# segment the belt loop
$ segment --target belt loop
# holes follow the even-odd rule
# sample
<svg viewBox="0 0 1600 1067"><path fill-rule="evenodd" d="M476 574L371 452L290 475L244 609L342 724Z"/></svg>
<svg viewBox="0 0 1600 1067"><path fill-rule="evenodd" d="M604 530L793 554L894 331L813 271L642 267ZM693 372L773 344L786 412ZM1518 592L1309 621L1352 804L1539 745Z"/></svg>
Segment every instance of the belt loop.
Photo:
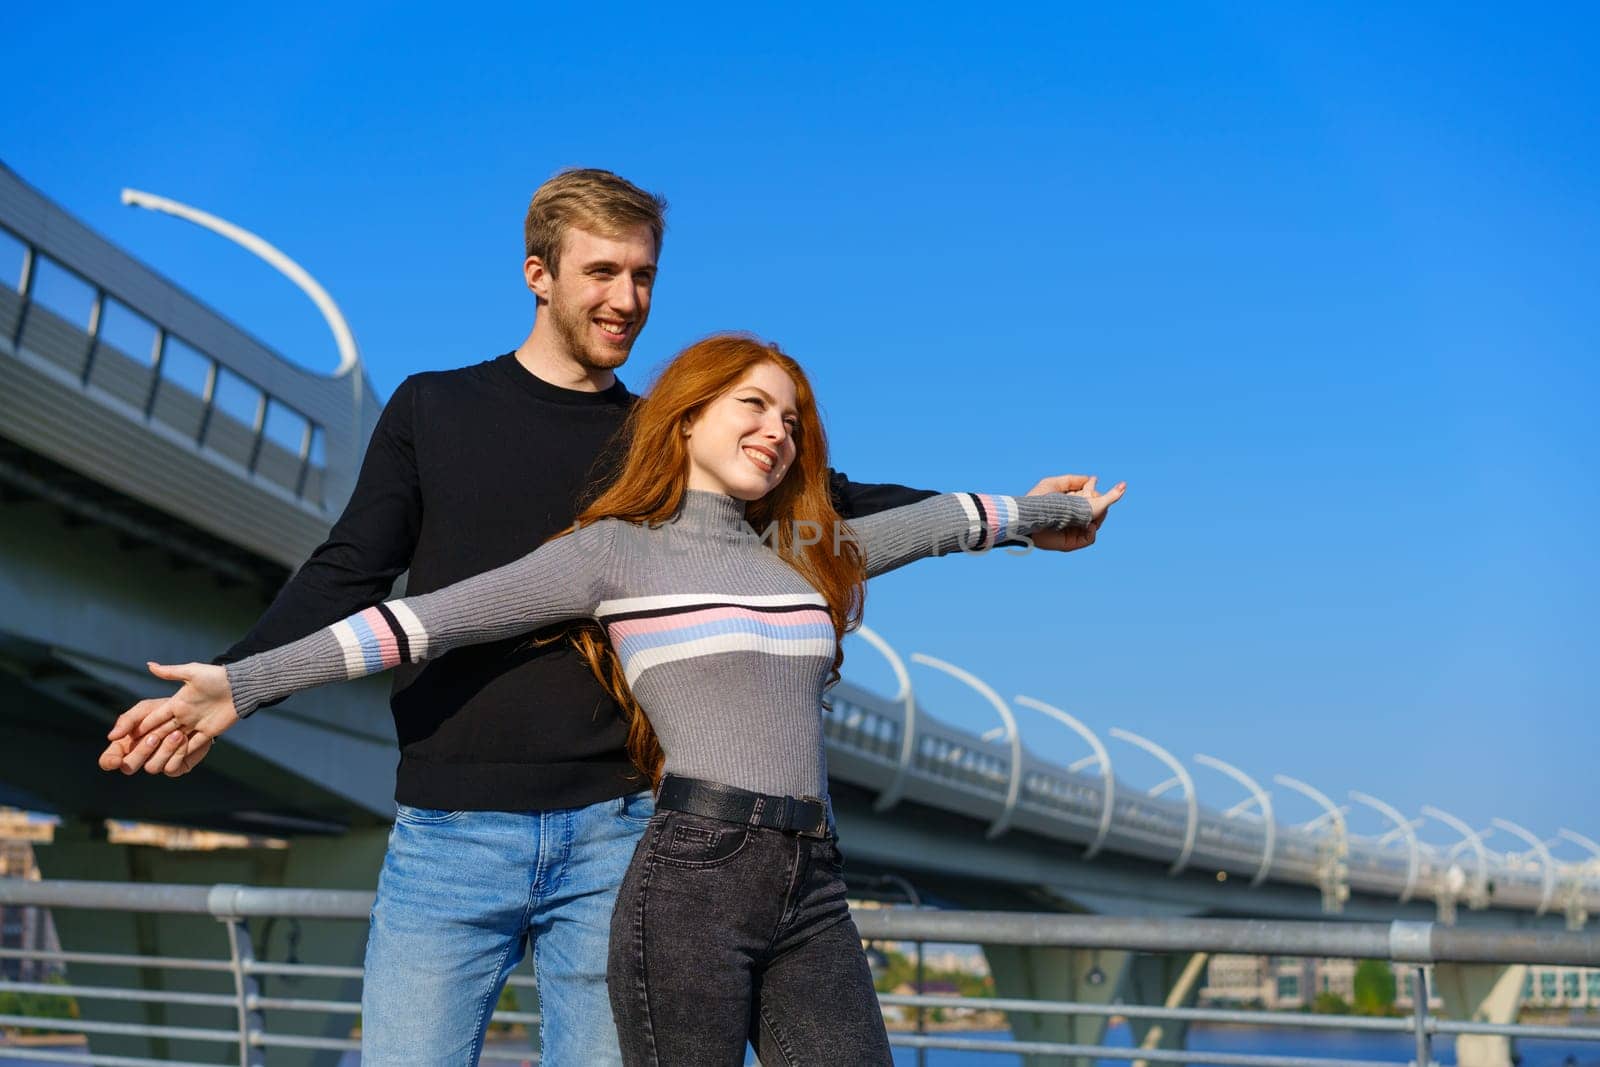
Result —
<svg viewBox="0 0 1600 1067"><path fill-rule="evenodd" d="M762 817L766 799L765 795L757 795L754 800L752 810L747 824L760 828L763 824Z"/></svg>

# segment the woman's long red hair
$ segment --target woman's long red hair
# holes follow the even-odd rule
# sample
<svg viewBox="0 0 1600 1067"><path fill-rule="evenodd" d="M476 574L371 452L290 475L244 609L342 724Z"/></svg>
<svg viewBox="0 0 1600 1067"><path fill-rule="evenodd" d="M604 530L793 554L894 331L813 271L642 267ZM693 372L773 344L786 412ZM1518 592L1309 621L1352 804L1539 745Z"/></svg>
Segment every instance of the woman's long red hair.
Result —
<svg viewBox="0 0 1600 1067"><path fill-rule="evenodd" d="M628 451L617 479L577 517L578 527L606 518L656 525L671 521L679 511L688 483L688 450L684 427L755 367L769 362L785 372L794 382L798 423L796 457L785 477L771 493L746 505L746 521L759 534L775 529L769 543L825 600L836 632L836 648L830 683L837 679L843 656L840 640L860 623L864 597L865 565L856 543L833 536L841 520L831 498L826 438L809 381L798 363L775 346L745 335L721 333L688 346L665 367L644 399L635 404L623 429ZM569 636L603 687L622 706L629 719L627 745L630 758L655 788L659 786L665 753L627 684L619 658L598 625L573 628ZM820 525L820 541L798 535L802 521Z"/></svg>

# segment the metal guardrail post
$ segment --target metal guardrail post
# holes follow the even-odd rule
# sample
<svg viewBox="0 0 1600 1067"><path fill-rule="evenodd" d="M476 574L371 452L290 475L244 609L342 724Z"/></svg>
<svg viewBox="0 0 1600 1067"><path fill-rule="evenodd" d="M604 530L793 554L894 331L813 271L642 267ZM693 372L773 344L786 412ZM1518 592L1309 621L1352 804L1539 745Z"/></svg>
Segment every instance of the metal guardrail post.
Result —
<svg viewBox="0 0 1600 1067"><path fill-rule="evenodd" d="M1024 695L1014 697L1015 702L1053 718L1078 734L1090 746L1093 755L1084 759L1098 763L1102 780L1102 804L1095 837L1084 853L1084 859L1092 859L1104 845L1112 824L1115 802L1115 780L1110 755L1105 746L1089 728L1076 718L1060 709ZM1068 771L1075 772L1087 764L1080 761L1069 766Z"/></svg>
<svg viewBox="0 0 1600 1067"><path fill-rule="evenodd" d="M1186 868L1193 853L1197 839L1199 813L1196 789L1192 776L1169 751L1144 737L1121 728L1113 728L1109 732L1111 737L1137 746L1164 764L1173 774L1174 778L1150 790L1147 795L1153 798L1158 797L1172 784L1181 785L1185 800L1185 832L1180 851L1175 861L1168 869L1169 878L1178 874Z"/></svg>
<svg viewBox="0 0 1600 1067"><path fill-rule="evenodd" d="M1429 995L1425 967L1417 966L1415 970L1414 989L1414 1020L1416 1061L1417 1067L1428 1067L1431 1063L1431 1038L1428 1028L1429 1019L1428 1008Z"/></svg>
<svg viewBox="0 0 1600 1067"><path fill-rule="evenodd" d="M152 417L156 406L159 389L164 370L168 333L162 326L156 324L151 356L151 378L144 406L144 416L147 421Z"/></svg>
<svg viewBox="0 0 1600 1067"><path fill-rule="evenodd" d="M1520 825L1501 818L1495 818L1490 821L1493 826L1511 833L1530 846L1532 853L1538 856L1540 861L1542 890L1540 904L1535 912L1535 916L1541 916L1547 912L1554 895L1556 884L1556 867L1548 848L1542 840Z"/></svg>
<svg viewBox="0 0 1600 1067"><path fill-rule="evenodd" d="M1238 768L1217 758L1197 753L1194 758L1197 763L1223 773L1245 788L1252 795L1224 813L1224 819L1232 819L1244 813L1250 803L1255 803L1261 810L1263 833L1263 845L1261 859L1256 872L1249 883L1251 888L1259 886L1267 877L1271 869L1276 842L1276 823L1270 796L1255 779Z"/></svg>
<svg viewBox="0 0 1600 1067"><path fill-rule="evenodd" d="M1404 815L1392 806L1373 796L1357 791L1352 791L1348 794L1352 800L1378 811L1394 823L1395 828L1378 841L1381 847L1393 833L1403 836L1408 847L1408 862L1406 882L1397 903L1408 903L1414 893L1420 868L1420 848L1413 825Z"/></svg>
<svg viewBox="0 0 1600 1067"><path fill-rule="evenodd" d="M80 385L87 386L93 371L100 344L100 335L105 303L107 296L103 288L95 285L95 294L91 307L87 329L88 345L80 375Z"/></svg>
<svg viewBox="0 0 1600 1067"><path fill-rule="evenodd" d="M265 1051L253 1043L254 1036L265 1031L264 1015L255 1004L260 992L258 979L247 969L255 962L252 942L245 920L235 917L222 917L221 921L226 925L229 939L230 955L237 999L239 1035L239 1067L265 1067Z"/></svg>
<svg viewBox="0 0 1600 1067"><path fill-rule="evenodd" d="M1001 813L988 827L984 836L993 839L1006 832L1014 815L1020 792L1023 755L1019 728L1016 720L1005 701L989 686L978 677L965 670L947 662L921 653L914 653L911 658L913 662L939 670L972 688L995 709L1002 721L1009 747L1010 763L1005 800Z"/></svg>
<svg viewBox="0 0 1600 1067"><path fill-rule="evenodd" d="M214 357L208 357L208 369L201 397L203 405L201 420L195 435L197 447L204 447L215 407L215 395L219 384L220 364Z"/></svg>
<svg viewBox="0 0 1600 1067"><path fill-rule="evenodd" d="M252 427L252 445L246 468L252 474L256 473L264 438L264 434L269 402L269 397L266 391L257 386L258 396Z"/></svg>
<svg viewBox="0 0 1600 1067"><path fill-rule="evenodd" d="M913 908L920 908L922 904L920 894L908 880L901 876L891 873L879 876L879 882L893 885L899 889ZM925 980L924 941L919 938L913 942L915 947L915 984L916 996L920 998L925 995ZM920 1003L915 1006L915 1032L920 1037L926 1036L926 1006ZM916 1067L926 1067L926 1048L919 1045L916 1051Z"/></svg>
<svg viewBox="0 0 1600 1067"><path fill-rule="evenodd" d="M890 809L901 799L915 751L916 709L914 693L909 674L901 658L888 642L866 625L857 628L857 635L864 639L887 660L896 678L897 692L892 699L901 705L902 713L901 747L894 775L889 784L883 788L874 804L874 811L882 812Z"/></svg>
<svg viewBox="0 0 1600 1067"><path fill-rule="evenodd" d="M294 489L297 498L303 497L308 474L311 466L311 458L315 427L309 416L301 415L305 420L298 456L299 460L299 466Z"/></svg>
<svg viewBox="0 0 1600 1067"><path fill-rule="evenodd" d="M27 317L33 301L32 295L37 271L37 253L32 243L23 241L23 259L18 287L18 291L21 298L17 321L13 330L12 345L14 349L20 347L21 338L25 329Z"/></svg>

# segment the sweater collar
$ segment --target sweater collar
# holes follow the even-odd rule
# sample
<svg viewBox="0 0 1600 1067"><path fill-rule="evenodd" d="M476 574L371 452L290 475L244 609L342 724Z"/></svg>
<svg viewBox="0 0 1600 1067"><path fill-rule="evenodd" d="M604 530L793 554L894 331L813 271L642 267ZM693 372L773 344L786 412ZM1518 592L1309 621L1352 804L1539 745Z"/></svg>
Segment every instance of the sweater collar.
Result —
<svg viewBox="0 0 1600 1067"><path fill-rule="evenodd" d="M635 398L618 377L608 389L596 392L566 389L547 382L527 370L517 359L514 351L497 358L495 362L503 374L513 380L518 386L542 401L570 407L621 406L631 405Z"/></svg>
<svg viewBox="0 0 1600 1067"><path fill-rule="evenodd" d="M674 521L678 524L690 528L716 531L720 530L743 531L745 523L746 502L720 493L700 490L686 489L684 494L677 517Z"/></svg>

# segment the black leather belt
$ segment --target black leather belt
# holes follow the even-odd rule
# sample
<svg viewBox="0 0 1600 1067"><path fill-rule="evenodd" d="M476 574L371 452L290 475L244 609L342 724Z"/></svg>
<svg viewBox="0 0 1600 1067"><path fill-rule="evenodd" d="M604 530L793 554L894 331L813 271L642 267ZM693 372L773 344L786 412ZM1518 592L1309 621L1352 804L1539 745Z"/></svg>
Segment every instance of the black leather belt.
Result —
<svg viewBox="0 0 1600 1067"><path fill-rule="evenodd" d="M675 810L729 822L792 832L802 836L821 838L828 836L827 808L825 802L815 797L793 797L762 794L704 780L668 775L663 779L656 802L657 809Z"/></svg>

